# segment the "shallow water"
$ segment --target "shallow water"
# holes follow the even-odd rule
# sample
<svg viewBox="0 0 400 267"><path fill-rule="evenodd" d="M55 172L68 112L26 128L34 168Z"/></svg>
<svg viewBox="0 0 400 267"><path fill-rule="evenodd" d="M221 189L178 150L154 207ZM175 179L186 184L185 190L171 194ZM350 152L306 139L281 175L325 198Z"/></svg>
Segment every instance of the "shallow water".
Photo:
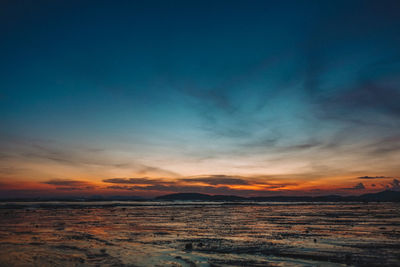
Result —
<svg viewBox="0 0 400 267"><path fill-rule="evenodd" d="M177 202L96 202L90 203L52 202L38 203L0 203L0 266L186 266L344 266L348 265L363 266L400 266L400 203L243 203Z"/></svg>

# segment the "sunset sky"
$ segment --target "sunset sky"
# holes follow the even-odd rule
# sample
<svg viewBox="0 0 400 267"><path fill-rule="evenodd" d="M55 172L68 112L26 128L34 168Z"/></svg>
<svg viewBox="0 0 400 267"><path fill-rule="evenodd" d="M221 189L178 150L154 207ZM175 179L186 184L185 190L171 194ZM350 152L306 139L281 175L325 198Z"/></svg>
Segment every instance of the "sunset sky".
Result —
<svg viewBox="0 0 400 267"><path fill-rule="evenodd" d="M120 195L154 196L178 192L191 192L251 196L292 195L359 194L400 188L400 1L175 1L10 1L0 1L0 197Z"/></svg>

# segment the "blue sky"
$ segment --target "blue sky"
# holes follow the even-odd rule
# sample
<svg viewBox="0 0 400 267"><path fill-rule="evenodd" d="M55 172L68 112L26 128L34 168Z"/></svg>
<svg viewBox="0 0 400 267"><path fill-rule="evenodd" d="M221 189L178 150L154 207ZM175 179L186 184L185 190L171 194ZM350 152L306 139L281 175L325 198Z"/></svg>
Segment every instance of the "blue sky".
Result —
<svg viewBox="0 0 400 267"><path fill-rule="evenodd" d="M0 84L0 141L3 172L1 176L4 181L46 181L50 179L83 179L96 182L117 177L188 177L206 175L238 175L248 177L265 177L274 181L297 180L300 188L335 183L337 178L344 186L355 183L354 178L365 175L397 177L400 169L395 163L400 153L400 26L399 1L119 1L6 1L1 3Z"/></svg>

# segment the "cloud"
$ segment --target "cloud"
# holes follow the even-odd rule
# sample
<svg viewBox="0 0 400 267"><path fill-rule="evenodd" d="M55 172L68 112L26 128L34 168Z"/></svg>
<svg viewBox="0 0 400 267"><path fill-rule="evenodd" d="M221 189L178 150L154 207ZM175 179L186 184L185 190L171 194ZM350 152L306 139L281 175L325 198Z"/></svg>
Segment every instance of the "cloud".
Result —
<svg viewBox="0 0 400 267"><path fill-rule="evenodd" d="M103 182L107 183L124 184L149 184L162 182L162 180L160 179L150 179L145 177L143 178L115 178L103 179Z"/></svg>
<svg viewBox="0 0 400 267"><path fill-rule="evenodd" d="M251 177L233 176L217 174L218 175L194 176L194 177L170 179L166 180L165 178L149 178L145 177L133 178L115 178L103 179L103 182L107 183L120 184L145 185L166 185L183 186L189 184L198 183L205 184L209 186L217 187L223 185L228 186L241 185L245 186L250 185L257 185L264 186L270 188L281 188L290 185L297 185L293 183L277 183L269 181L264 178L256 177Z"/></svg>
<svg viewBox="0 0 400 267"><path fill-rule="evenodd" d="M65 187L56 187L56 190L63 191L74 191L87 190L91 190L95 189L95 186L91 186L77 187L69 187L63 186Z"/></svg>
<svg viewBox="0 0 400 267"><path fill-rule="evenodd" d="M400 181L397 179L393 179L393 181L387 185L386 184L386 189L392 190L395 191L400 191Z"/></svg>
<svg viewBox="0 0 400 267"><path fill-rule="evenodd" d="M363 183L359 183L352 188L356 190L362 189L365 189L365 187Z"/></svg>
<svg viewBox="0 0 400 267"><path fill-rule="evenodd" d="M369 51L368 56L368 61L364 62L352 71L348 72L350 80L332 87L329 80L329 72L334 73L349 61L359 60L359 58L347 54L352 50L356 54L365 56L363 52L359 50L359 46L347 46L348 51L344 54L337 46L341 44L359 42L363 40L367 35L365 31L379 31L377 27L380 22L389 26L387 17L383 18L381 13L370 10L371 6L365 6L357 17L344 10L339 18L347 17L352 20L352 27L344 27L340 21L333 22L331 21L340 19L329 15L322 16L316 14L319 21L310 28L309 34L305 35L305 40L302 53L305 60L302 70L304 92L309 96L311 101L319 107L317 111L323 113L324 117L352 123L352 120L361 118L363 125L376 122L369 116L365 116L367 110L373 113L381 113L398 117L400 113L400 107L398 103L400 99L399 80L397 75L400 59L397 50L383 50L378 53ZM398 45L398 41L386 36L380 36L394 47ZM333 76L336 83L343 78L341 74ZM337 59L331 60L332 51L334 51ZM376 16L374 20L365 20L366 17ZM342 64L331 64L335 61ZM384 12L393 12L388 10Z"/></svg>
<svg viewBox="0 0 400 267"><path fill-rule="evenodd" d="M71 191L88 190L92 190L96 188L96 186L89 182L85 181L76 180L68 179L54 179L46 181L41 183L56 186L55 190L62 191Z"/></svg>
<svg viewBox="0 0 400 267"><path fill-rule="evenodd" d="M86 185L89 183L85 181L72 180L66 179L52 179L54 180L49 180L41 183L45 184L59 186L81 186Z"/></svg>
<svg viewBox="0 0 400 267"><path fill-rule="evenodd" d="M248 185L251 183L250 182L242 178L232 177L233 176L219 175L212 175L210 176L186 179L182 180L189 183L198 182L203 183L211 185Z"/></svg>
<svg viewBox="0 0 400 267"><path fill-rule="evenodd" d="M194 193L192 192L201 193L211 194L240 195L248 195L253 194L260 191L249 190L243 189L233 189L226 186L198 186L176 185L163 185L159 184L159 185L135 186L110 186L106 188L110 189L119 190L142 191L151 191L169 193Z"/></svg>
<svg viewBox="0 0 400 267"><path fill-rule="evenodd" d="M213 186L226 185L226 186L235 185L244 185L242 186L253 185L263 186L266 188L278 188L285 187L291 185L298 185L295 183L287 183L277 182L276 179L271 178L267 177L255 176L234 176L217 174L217 175L198 176L182 179L177 180L184 183L202 183Z"/></svg>
<svg viewBox="0 0 400 267"><path fill-rule="evenodd" d="M363 176L361 177L357 177L357 179L380 179L391 178L393 177L383 176Z"/></svg>
<svg viewBox="0 0 400 267"><path fill-rule="evenodd" d="M380 140L370 145L368 148L370 148L369 152L374 154L377 156L385 155L391 153L398 153L400 150L400 135L392 135L394 136L387 137Z"/></svg>
<svg viewBox="0 0 400 267"><path fill-rule="evenodd" d="M250 195L255 193L260 194L274 190L279 189L285 190L285 187L292 185L297 185L294 183L286 183L278 182L274 180L260 177L247 177L216 174L217 175L210 175L171 179L167 180L162 178L157 178L151 179L146 177L132 178L116 178L104 179L102 182L114 184L106 187L107 189L118 190L141 191L149 191L169 193L187 193L192 192L214 194L225 194Z"/></svg>
<svg viewBox="0 0 400 267"><path fill-rule="evenodd" d="M57 164L80 169L104 168L106 169L115 168L128 169L140 175L156 175L174 177L180 176L178 173L154 166L150 166L139 162L124 158L110 157L110 153L114 152L100 148L92 147L70 147L62 144L47 140L25 138L20 136L2 136L0 132L0 158L9 159L16 159L24 161Z"/></svg>
<svg viewBox="0 0 400 267"><path fill-rule="evenodd" d="M400 107L398 103L400 99L400 92L398 89L383 85L384 81L379 82L377 81L360 81L358 85L343 92L338 93L335 95L325 99L325 105L330 108L326 111L335 111L339 116L349 115L353 118L358 114L362 111L364 112L368 111L376 113L381 113L398 117L400 116ZM363 123L368 123L368 120L364 120ZM359 111L356 114L355 111Z"/></svg>
<svg viewBox="0 0 400 267"><path fill-rule="evenodd" d="M342 188L342 190L362 190L366 189L366 188L363 183L359 183L354 186L349 188Z"/></svg>
<svg viewBox="0 0 400 267"><path fill-rule="evenodd" d="M87 153L87 148L84 152L78 149L74 150L58 149L53 148L48 146L40 145L33 145L34 150L32 152L22 153L22 156L26 158L40 160L48 160L56 162L60 164L69 165L80 167L87 166L96 166L110 168L108 167L123 168L129 168L134 169L138 174L156 173L160 175L177 176L179 175L174 172L160 168L152 166L150 166L135 162L127 162L121 161L119 162L111 161L104 156L94 156ZM93 148L90 153L99 153L93 151Z"/></svg>
<svg viewBox="0 0 400 267"><path fill-rule="evenodd" d="M134 187L130 186L126 186L112 185L114 186L109 186L105 187L108 189L121 190L133 190L132 188Z"/></svg>
<svg viewBox="0 0 400 267"><path fill-rule="evenodd" d="M15 174L21 172L27 169L22 168L10 167L1 167L0 170L0 174L6 174L4 175Z"/></svg>

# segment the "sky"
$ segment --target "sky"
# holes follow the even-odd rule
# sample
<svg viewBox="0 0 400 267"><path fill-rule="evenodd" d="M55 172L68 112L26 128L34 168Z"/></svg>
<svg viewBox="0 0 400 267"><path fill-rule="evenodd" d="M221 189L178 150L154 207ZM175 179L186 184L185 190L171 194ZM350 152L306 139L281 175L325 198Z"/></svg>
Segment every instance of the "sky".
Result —
<svg viewBox="0 0 400 267"><path fill-rule="evenodd" d="M400 189L400 1L354 1L123 1L0 1L0 197L119 195L154 196L179 192L191 192L248 196L341 194L348 195Z"/></svg>

